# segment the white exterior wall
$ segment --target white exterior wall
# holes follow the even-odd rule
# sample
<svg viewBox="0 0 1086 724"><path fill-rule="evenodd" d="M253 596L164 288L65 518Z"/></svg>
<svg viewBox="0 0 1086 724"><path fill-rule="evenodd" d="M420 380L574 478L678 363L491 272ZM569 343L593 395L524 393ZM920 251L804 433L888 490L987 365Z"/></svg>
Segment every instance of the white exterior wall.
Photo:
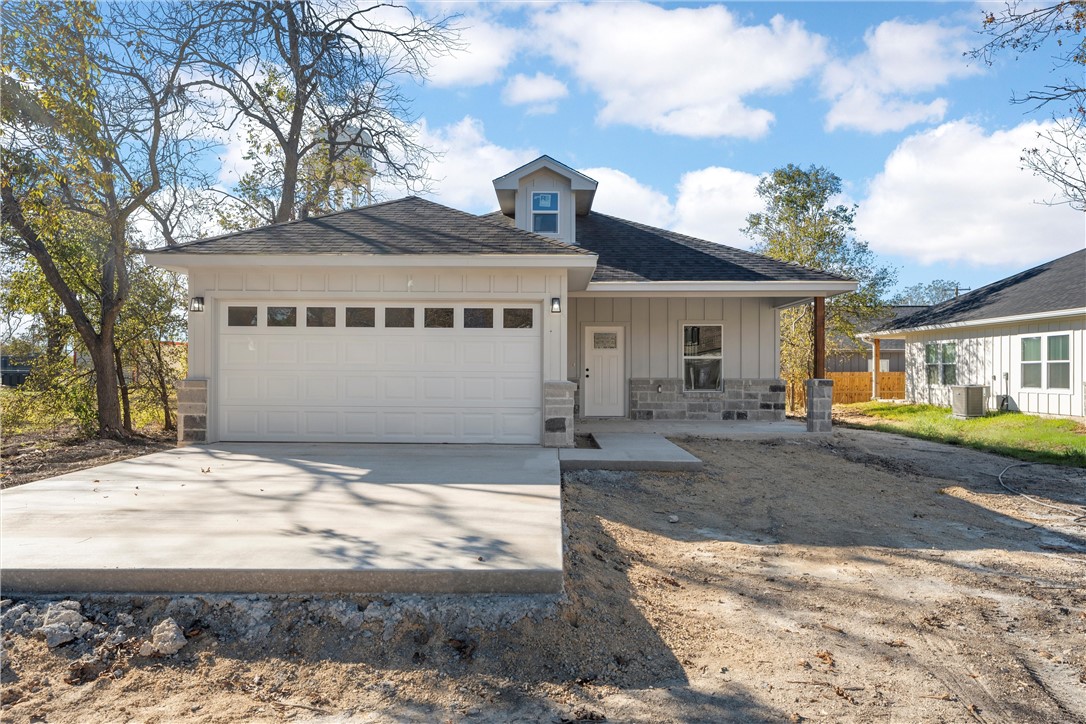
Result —
<svg viewBox="0 0 1086 724"><path fill-rule="evenodd" d="M533 192L555 192L559 193L558 230L557 240L572 244L576 243L575 234L575 206L570 180L547 169L541 169L520 179L516 200L515 221L517 227L527 231L532 231L532 220L531 200Z"/></svg>
<svg viewBox="0 0 1086 724"><path fill-rule="evenodd" d="M564 379L567 366L567 315L550 313L551 298L561 297L563 309L568 309L566 271L549 269L363 268L338 269L321 267L309 267L303 270L284 270L279 268L223 269L193 271L188 277L189 295L205 297L205 312L189 312L189 362L188 379L209 379L209 412L216 409L215 370L219 352L214 322L219 316L219 304L247 299L304 300L417 303L432 300L491 303L506 301L539 304L540 314L543 381ZM216 440L217 430L208 428L209 441ZM209 422L217 416L209 413Z"/></svg>
<svg viewBox="0 0 1086 724"><path fill-rule="evenodd" d="M584 367L584 326L610 323L625 328L627 378L682 378L682 324L687 323L723 323L722 378L779 378L778 314L771 300L761 298L641 297L578 297L570 300L568 380L578 380Z"/></svg>
<svg viewBox="0 0 1086 724"><path fill-rule="evenodd" d="M1013 402L1011 409L1037 414L1079 417L1086 416L1084 401L1086 394L1086 314L1068 317L1041 321L924 331L909 334L906 339L906 396L908 401L948 406L951 402L950 386L930 385L926 381L925 358L925 344L936 342L957 342L957 384L982 385L989 387L988 408L997 409L998 395L1009 394ZM1021 339L1025 337L1045 336L1054 333L1070 333L1070 352L1071 386L1070 390L1023 389L1021 369Z"/></svg>

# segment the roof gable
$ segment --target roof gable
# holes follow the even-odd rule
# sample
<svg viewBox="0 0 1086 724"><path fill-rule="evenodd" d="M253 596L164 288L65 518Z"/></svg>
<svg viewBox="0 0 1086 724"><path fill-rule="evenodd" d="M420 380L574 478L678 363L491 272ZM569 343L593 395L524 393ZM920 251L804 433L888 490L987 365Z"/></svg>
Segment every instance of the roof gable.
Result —
<svg viewBox="0 0 1086 724"><path fill-rule="evenodd" d="M902 330L1033 314L1040 314L1072 309L1081 310L1086 309L1086 250L1082 250L1016 274L884 325L883 330Z"/></svg>
<svg viewBox="0 0 1086 724"><path fill-rule="evenodd" d="M514 216L516 195L520 189L522 180L531 175L545 169L567 180L574 198L577 214L582 215L587 214L591 209L592 202L598 185L597 181L562 163L547 155L542 156L492 181L502 212L508 216Z"/></svg>

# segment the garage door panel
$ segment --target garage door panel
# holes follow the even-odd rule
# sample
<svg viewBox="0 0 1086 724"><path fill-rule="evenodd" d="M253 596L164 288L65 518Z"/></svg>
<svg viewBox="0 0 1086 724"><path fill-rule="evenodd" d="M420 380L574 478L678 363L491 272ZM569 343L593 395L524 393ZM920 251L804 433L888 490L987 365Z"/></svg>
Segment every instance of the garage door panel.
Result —
<svg viewBox="0 0 1086 724"><path fill-rule="evenodd" d="M539 443L542 425L541 342L540 329L407 328L383 329L383 314L377 313L378 327L265 328L262 303L258 327L229 328L222 317L222 337L216 392L221 439L244 441L274 440L291 441ZM416 306L416 320L423 320L422 305ZM454 318L459 325L463 319L459 310ZM495 320L500 319L500 307L495 307ZM346 320L342 311L336 320Z"/></svg>
<svg viewBox="0 0 1086 724"><path fill-rule="evenodd" d="M276 339L265 339L261 341L264 348L264 361L270 365L298 365L300 358L299 349L299 345L297 341Z"/></svg>

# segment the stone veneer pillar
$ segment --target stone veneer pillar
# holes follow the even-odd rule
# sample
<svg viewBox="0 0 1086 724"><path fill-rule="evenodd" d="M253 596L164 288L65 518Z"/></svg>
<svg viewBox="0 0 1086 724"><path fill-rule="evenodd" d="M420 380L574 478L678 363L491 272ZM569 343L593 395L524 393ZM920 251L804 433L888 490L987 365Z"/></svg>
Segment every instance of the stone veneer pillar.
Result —
<svg viewBox="0 0 1086 724"><path fill-rule="evenodd" d="M177 381L176 386L178 404L177 423L178 446L183 446L195 443L202 443L207 441L208 390L206 379L186 379Z"/></svg>
<svg viewBox="0 0 1086 724"><path fill-rule="evenodd" d="M807 432L812 433L832 433L832 403L833 379L809 379L804 382L806 386L807 422Z"/></svg>
<svg viewBox="0 0 1086 724"><path fill-rule="evenodd" d="M574 447L574 406L577 384L569 381L544 381L544 423L543 446L560 448L565 447Z"/></svg>

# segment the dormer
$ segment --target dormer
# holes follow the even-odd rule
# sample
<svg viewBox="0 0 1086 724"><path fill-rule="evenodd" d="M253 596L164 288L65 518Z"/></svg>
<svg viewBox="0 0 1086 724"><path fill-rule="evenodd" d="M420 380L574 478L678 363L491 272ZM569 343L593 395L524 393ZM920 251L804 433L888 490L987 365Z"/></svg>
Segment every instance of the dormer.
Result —
<svg viewBox="0 0 1086 724"><path fill-rule="evenodd" d="M576 244L576 217L589 214L598 182L548 156L545 155L493 181L502 214L513 218L518 228L551 237L570 244Z"/></svg>

